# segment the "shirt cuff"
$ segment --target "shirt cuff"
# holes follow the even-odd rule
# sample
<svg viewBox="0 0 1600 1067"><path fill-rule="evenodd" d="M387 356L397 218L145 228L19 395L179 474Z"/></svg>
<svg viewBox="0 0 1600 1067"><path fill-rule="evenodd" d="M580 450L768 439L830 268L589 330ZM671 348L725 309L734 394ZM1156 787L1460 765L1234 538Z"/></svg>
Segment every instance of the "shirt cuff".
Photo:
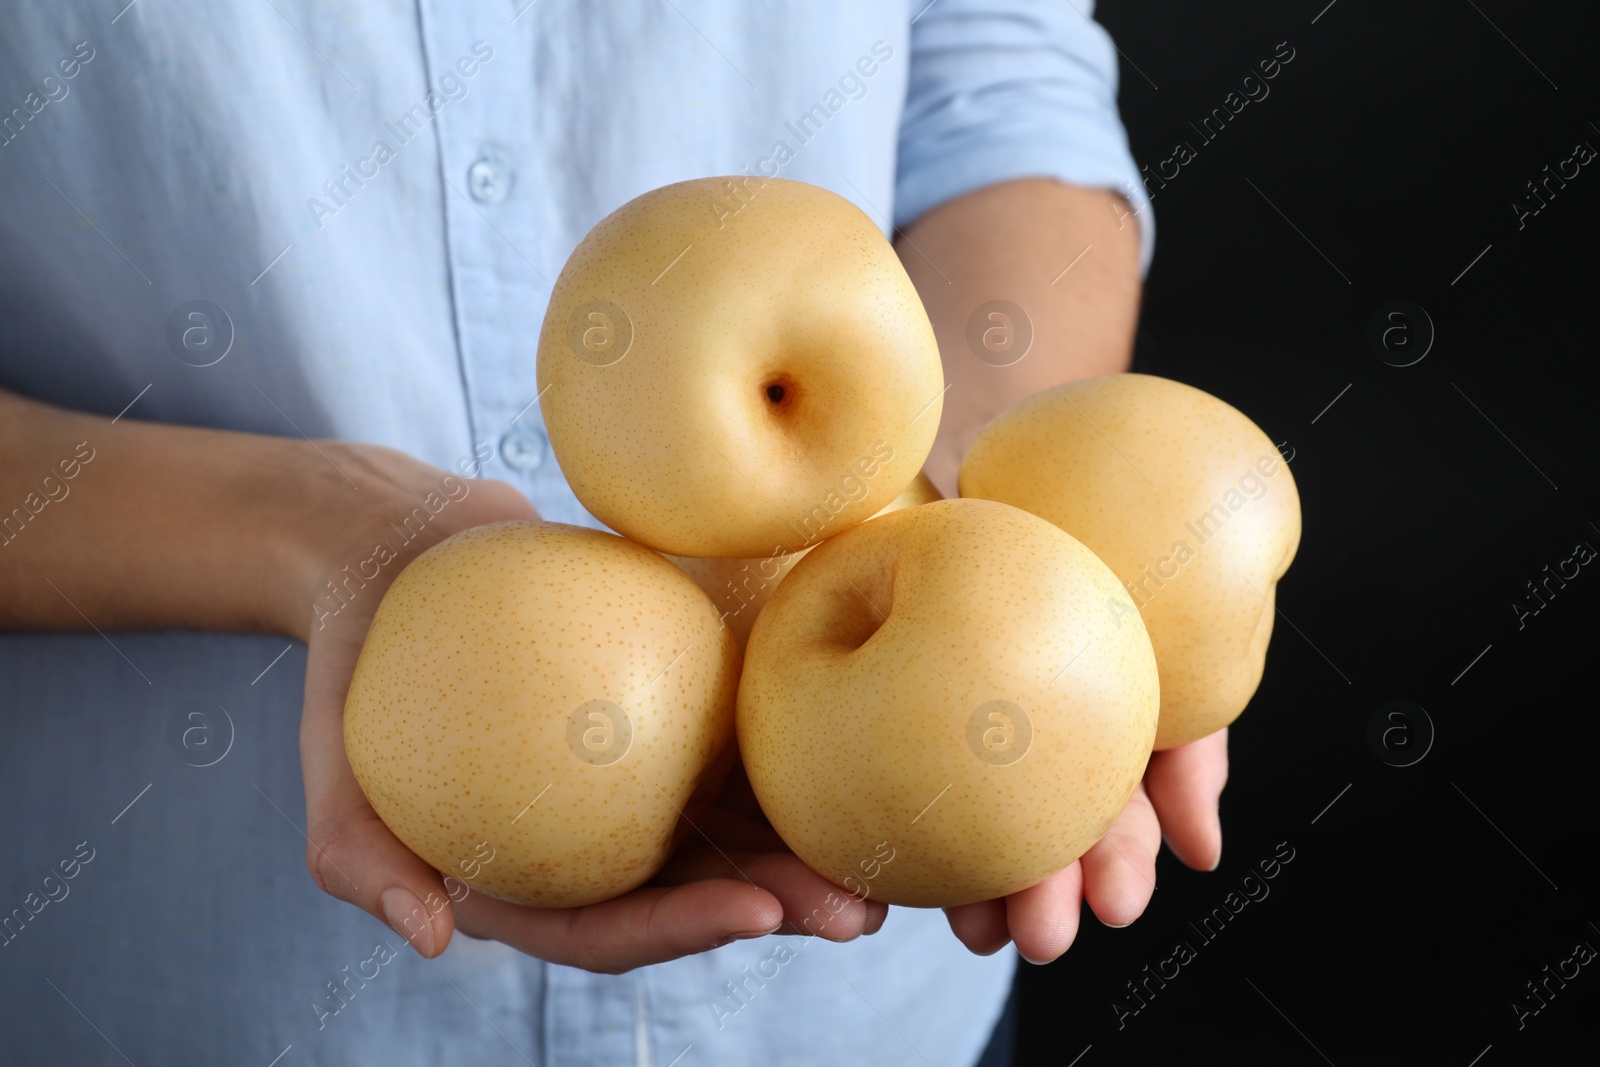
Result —
<svg viewBox="0 0 1600 1067"><path fill-rule="evenodd" d="M1147 273L1154 247L1154 214L1116 108L1117 72L1115 49L1105 29L1061 0L986 0L940 0L912 24L910 69L906 108L901 124L894 224L902 227L936 204L988 185L1026 177L1046 177L1077 185L1106 188L1121 194L1131 206L1119 222L1139 226L1141 275Z"/></svg>

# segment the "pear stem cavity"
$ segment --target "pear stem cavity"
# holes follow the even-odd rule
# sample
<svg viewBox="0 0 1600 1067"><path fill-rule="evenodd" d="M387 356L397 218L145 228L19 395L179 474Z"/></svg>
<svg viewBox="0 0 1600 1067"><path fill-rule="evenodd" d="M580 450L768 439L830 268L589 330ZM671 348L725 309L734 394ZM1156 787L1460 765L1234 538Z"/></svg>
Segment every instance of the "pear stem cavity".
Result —
<svg viewBox="0 0 1600 1067"><path fill-rule="evenodd" d="M760 387L768 406L775 412L786 411L794 405L797 390L791 378L785 374L779 374L766 379Z"/></svg>

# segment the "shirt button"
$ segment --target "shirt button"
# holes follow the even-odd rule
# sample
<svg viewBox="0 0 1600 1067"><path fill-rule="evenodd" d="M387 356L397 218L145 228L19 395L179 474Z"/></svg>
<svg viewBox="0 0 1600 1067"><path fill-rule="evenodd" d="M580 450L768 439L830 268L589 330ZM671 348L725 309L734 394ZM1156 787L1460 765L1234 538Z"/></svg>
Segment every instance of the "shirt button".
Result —
<svg viewBox="0 0 1600 1067"><path fill-rule="evenodd" d="M468 169L468 183L470 196L480 203L493 205L503 202L510 193L514 178L514 171L497 152L487 150Z"/></svg>
<svg viewBox="0 0 1600 1067"><path fill-rule="evenodd" d="M500 441L500 452L507 465L517 471L526 472L538 467L544 461L548 448L548 440L543 431L536 427L522 427L518 426L507 432Z"/></svg>

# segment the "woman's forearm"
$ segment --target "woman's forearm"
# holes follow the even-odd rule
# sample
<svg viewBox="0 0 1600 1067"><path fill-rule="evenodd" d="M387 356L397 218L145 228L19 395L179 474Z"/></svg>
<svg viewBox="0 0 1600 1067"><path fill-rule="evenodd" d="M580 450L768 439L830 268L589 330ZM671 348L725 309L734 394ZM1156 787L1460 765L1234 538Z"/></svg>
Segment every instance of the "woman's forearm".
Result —
<svg viewBox="0 0 1600 1067"><path fill-rule="evenodd" d="M0 629L185 628L306 636L317 566L310 547L342 495L353 510L361 497L306 441L95 417L0 392Z"/></svg>
<svg viewBox="0 0 1600 1067"><path fill-rule="evenodd" d="M959 460L988 421L1021 399L1061 382L1128 369L1140 295L1138 222L1122 197L1110 191L1067 185L1049 179L1021 179L979 189L933 208L917 219L896 242L897 251L926 306L941 350L947 385L940 431L926 468L940 490L953 495ZM1031 325L1032 341L1025 357L1004 366L1016 353L1008 348ZM1006 301L1022 310L1026 322L1002 308L982 310L990 301ZM969 326L977 315L976 347L969 338Z"/></svg>

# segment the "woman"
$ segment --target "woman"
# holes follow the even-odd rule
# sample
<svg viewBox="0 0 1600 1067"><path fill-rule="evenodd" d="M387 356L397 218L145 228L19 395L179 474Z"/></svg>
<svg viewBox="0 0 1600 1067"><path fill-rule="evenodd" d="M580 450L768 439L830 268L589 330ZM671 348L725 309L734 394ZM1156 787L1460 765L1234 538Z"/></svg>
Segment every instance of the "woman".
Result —
<svg viewBox="0 0 1600 1067"><path fill-rule="evenodd" d="M1104 32L1070 5L989 0L902 4L667 2L393 5L336 16L323 5L140 4L115 12L75 1L9 12L1 39L0 502L0 694L0 795L7 813L0 1057L9 1062L650 1063L1006 1062L1014 955L1045 963L1069 947L1085 899L1101 922L1125 926L1149 900L1161 833L1190 866L1214 868L1221 849L1216 803L1227 769L1223 734L1156 758L1127 812L1081 862L1015 897L933 914L852 901L822 929L799 927L832 888L781 848L688 849L656 884L581 912L537 911L449 891L378 822L352 778L341 744L342 699L372 611L406 560L450 533L483 522L535 517L595 525L566 487L543 434L532 355L546 297L566 255L595 221L641 191L718 172L802 179L850 197L891 235L936 327L950 387L929 473L948 492L963 451L990 416L1054 382L1127 368L1152 215L1115 111L1115 54ZM967 349L968 318L997 296L1025 308L1036 338L1026 359L998 368ZM382 565L367 565L374 544L432 494L442 501Z"/></svg>

